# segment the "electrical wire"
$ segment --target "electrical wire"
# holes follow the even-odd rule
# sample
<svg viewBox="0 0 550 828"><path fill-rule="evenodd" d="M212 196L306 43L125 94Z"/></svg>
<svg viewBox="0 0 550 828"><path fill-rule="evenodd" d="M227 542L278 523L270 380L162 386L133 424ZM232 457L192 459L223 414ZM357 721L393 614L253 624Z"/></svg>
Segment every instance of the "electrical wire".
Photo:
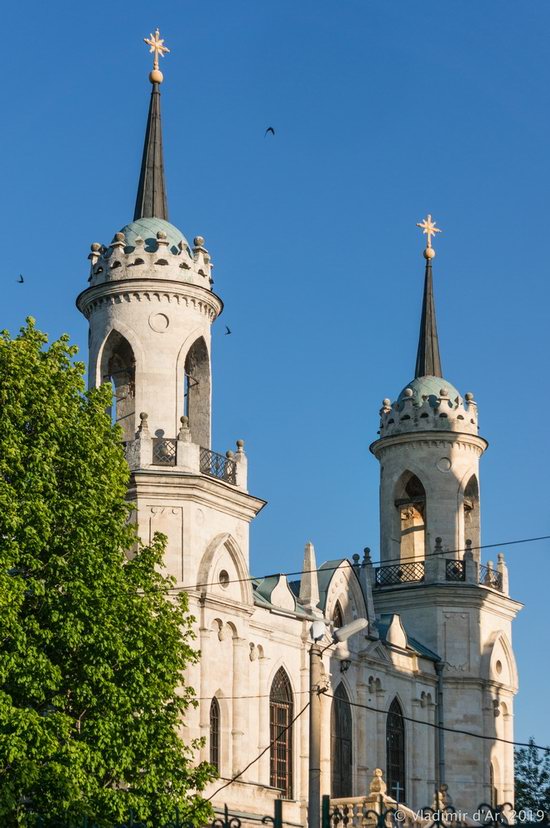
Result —
<svg viewBox="0 0 550 828"><path fill-rule="evenodd" d="M518 747L523 747L527 748L531 747L546 752L550 750L548 746L544 747L533 743L528 743L505 739L500 737L480 734L470 731L439 725L431 722L418 720L401 713L401 718L415 724L428 726L436 730L467 736L483 740L495 742L499 742ZM337 701L342 701L346 703L350 706L368 710L387 715L387 711L367 705L354 702L339 696ZM333 700L335 696L327 692L322 693Z"/></svg>
<svg viewBox="0 0 550 828"><path fill-rule="evenodd" d="M273 740L250 762L237 774L220 787L206 799L207 802L212 800L218 794L227 787L236 781L254 764L280 739L282 735L288 731L292 726L309 707L310 705L310 700L307 703L285 728L283 728Z"/></svg>
<svg viewBox="0 0 550 828"><path fill-rule="evenodd" d="M497 543L485 544L474 547L468 547L464 549L446 550L437 550L427 556L424 561L443 555L462 553L469 550L474 551L490 548L501 547L534 542L550 539L550 535L518 539ZM328 567L319 567L311 569L293 571L286 573L272 573L262 576L251 576L243 578L235 578L224 581L224 586L231 584L261 581L271 577L278 577L283 574L285 577L324 572L334 571L340 567L341 563L336 566ZM193 590L214 586L220 586L218 581L191 584L167 588L168 593ZM373 562L373 565L385 566L393 562L395 563L420 562L414 557L405 557Z"/></svg>

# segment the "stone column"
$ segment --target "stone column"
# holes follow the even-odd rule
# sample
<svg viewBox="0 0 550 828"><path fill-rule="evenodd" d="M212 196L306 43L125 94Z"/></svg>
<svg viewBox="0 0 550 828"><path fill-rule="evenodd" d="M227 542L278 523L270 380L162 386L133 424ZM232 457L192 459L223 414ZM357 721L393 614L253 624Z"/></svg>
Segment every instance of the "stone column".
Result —
<svg viewBox="0 0 550 828"><path fill-rule="evenodd" d="M357 770L356 775L354 796L364 796L368 788L367 740L369 732L367 725L368 711L363 707L356 708L357 730L357 744L355 764ZM365 706L368 702L368 687L365 682L365 667L361 665L358 669L357 686L357 704Z"/></svg>
<svg viewBox="0 0 550 828"><path fill-rule="evenodd" d="M247 700L242 698L248 691L248 668L246 646L246 641L236 636L233 639L233 678L232 685L233 707L232 739L233 745L233 776L240 772L245 764L245 752L244 735L246 728L246 710Z"/></svg>
<svg viewBox="0 0 550 828"><path fill-rule="evenodd" d="M208 670L204 668L209 661L209 654L210 640L212 631L204 626L204 621L201 620L201 627L199 633L199 641L201 654L200 687L199 697L200 727L200 736L205 739L205 743L200 751L200 757L201 761L208 761L210 754L209 736L210 724L210 710L209 689L207 679ZM204 610L200 613L204 615Z"/></svg>
<svg viewBox="0 0 550 828"><path fill-rule="evenodd" d="M258 753L262 752L269 745L270 741L269 702L269 695L270 689L268 685L269 669L269 661L263 650L260 654L259 665L259 690L258 694L259 714ZM263 784L270 785L270 752L266 751L259 761L259 781Z"/></svg>

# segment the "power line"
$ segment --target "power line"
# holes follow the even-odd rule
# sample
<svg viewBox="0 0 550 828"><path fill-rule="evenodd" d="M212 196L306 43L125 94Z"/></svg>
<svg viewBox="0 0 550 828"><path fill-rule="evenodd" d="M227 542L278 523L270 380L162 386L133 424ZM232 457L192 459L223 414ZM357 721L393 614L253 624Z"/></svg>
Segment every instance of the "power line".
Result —
<svg viewBox="0 0 550 828"><path fill-rule="evenodd" d="M303 713L307 710L310 705L310 701L308 701L304 707L300 711L291 721L286 727L282 729L274 739L247 765L237 774L220 787L206 799L207 802L211 800L224 789L235 782L273 746L292 726Z"/></svg>
<svg viewBox="0 0 550 828"><path fill-rule="evenodd" d="M468 547L464 549L446 550L437 550L425 557L423 561L431 559L441 555L448 555L490 548L500 547L540 541L550 539L550 535L534 537ZM323 572L334 571L339 568L341 564L329 567L319 567L311 569L293 571L285 573L272 573L261 576L250 576L243 578L235 578L224 581L224 586L235 583L255 582L282 575L286 577ZM170 593L193 590L214 586L219 586L219 582L214 581L189 585L170 587L166 591ZM384 561L371 562L375 565L385 566L391 563L419 562L418 558L410 556L403 558L395 558Z"/></svg>
<svg viewBox="0 0 550 828"><path fill-rule="evenodd" d="M402 718L415 724L428 726L434 729L456 734L463 735L483 740L495 742L499 742L519 747L533 747L544 752L548 752L550 748L548 746L544 747L533 743L526 743L512 740L508 740L500 737L480 734L474 732L440 725L427 721L418 720L401 713ZM375 707L350 701L350 700L339 696L338 700L346 703L351 706L387 715L388 711L383 710ZM336 698L331 694L327 692L322 694L330 698Z"/></svg>

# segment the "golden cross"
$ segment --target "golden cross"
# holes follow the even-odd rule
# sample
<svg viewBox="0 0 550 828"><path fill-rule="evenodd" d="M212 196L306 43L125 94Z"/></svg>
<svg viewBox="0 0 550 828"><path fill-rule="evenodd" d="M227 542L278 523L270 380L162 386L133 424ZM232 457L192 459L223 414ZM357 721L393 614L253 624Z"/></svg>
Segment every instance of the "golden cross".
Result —
<svg viewBox="0 0 550 828"><path fill-rule="evenodd" d="M154 53L154 61L153 68L157 71L159 67L158 60L159 55L163 56L171 51L168 48L164 46L164 39L161 39L158 27L154 35L151 32L149 38L144 38L145 43L150 46L150 53Z"/></svg>
<svg viewBox="0 0 550 828"><path fill-rule="evenodd" d="M422 228L423 234L427 234L427 246L430 250L432 246L431 238L434 234L442 232L439 228L436 227L436 222L432 220L431 214L428 214L427 218L421 222L417 223L417 227Z"/></svg>

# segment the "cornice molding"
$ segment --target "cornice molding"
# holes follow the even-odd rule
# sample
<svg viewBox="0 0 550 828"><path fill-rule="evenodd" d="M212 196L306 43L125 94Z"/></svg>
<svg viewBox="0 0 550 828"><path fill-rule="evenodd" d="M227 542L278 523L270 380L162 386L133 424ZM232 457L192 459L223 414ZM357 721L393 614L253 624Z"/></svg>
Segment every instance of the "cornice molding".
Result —
<svg viewBox="0 0 550 828"><path fill-rule="evenodd" d="M88 288L77 296L76 305L86 318L90 318L91 314L100 306L137 302L180 305L187 308L191 307L207 316L213 321L223 311L223 302L217 295L206 289L199 286L184 282L178 283L171 280L159 280L135 279L104 283Z"/></svg>

